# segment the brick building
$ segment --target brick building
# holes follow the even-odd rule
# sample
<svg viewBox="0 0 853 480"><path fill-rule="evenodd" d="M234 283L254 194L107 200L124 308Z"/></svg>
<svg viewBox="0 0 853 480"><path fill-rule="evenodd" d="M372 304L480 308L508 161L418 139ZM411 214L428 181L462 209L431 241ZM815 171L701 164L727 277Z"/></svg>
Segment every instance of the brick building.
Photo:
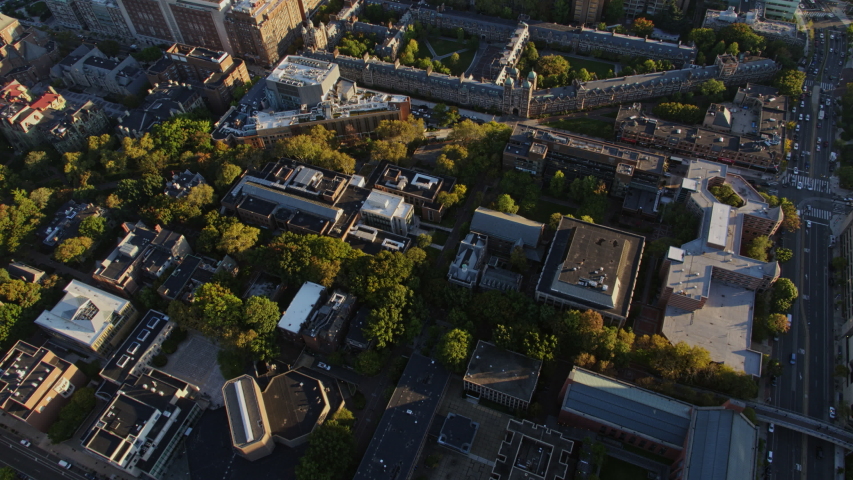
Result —
<svg viewBox="0 0 853 480"><path fill-rule="evenodd" d="M243 0L234 4L231 10L226 16L225 27L232 44L234 55L261 65L274 66L285 53L300 29L300 25L306 18L302 4L304 0Z"/></svg>

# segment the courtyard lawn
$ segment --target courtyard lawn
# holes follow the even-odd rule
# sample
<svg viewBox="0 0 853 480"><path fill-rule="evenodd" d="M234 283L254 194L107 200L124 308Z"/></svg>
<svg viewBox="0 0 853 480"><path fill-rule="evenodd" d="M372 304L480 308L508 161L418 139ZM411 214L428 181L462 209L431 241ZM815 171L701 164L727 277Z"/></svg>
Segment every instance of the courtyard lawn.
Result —
<svg viewBox="0 0 853 480"><path fill-rule="evenodd" d="M464 49L468 48L466 44L457 41L439 38L436 38L428 40L438 56L445 55Z"/></svg>
<svg viewBox="0 0 853 480"><path fill-rule="evenodd" d="M432 243L444 246L449 236L449 233L445 231L436 229L431 234L433 241Z"/></svg>
<svg viewBox="0 0 853 480"><path fill-rule="evenodd" d="M575 57L565 57L568 62L569 62L571 69L577 71L583 68L585 68L588 72L597 74L599 79L605 79L608 71L613 70L615 73L615 66L612 64L590 59L583 59Z"/></svg>
<svg viewBox="0 0 853 480"><path fill-rule="evenodd" d="M600 480L643 480L647 478L647 470L635 465L630 464L621 460L608 456L605 460L600 473Z"/></svg>
<svg viewBox="0 0 853 480"><path fill-rule="evenodd" d="M571 118L563 119L552 122L545 123L546 126L565 130L590 136L609 140L613 139L614 130L613 123L600 120L579 117L577 118Z"/></svg>
<svg viewBox="0 0 853 480"><path fill-rule="evenodd" d="M529 212L523 215L529 219L543 223L548 224L551 215L556 212L564 214L575 214L576 209L571 207L555 203L540 199L536 203L535 208Z"/></svg>
<svg viewBox="0 0 853 480"><path fill-rule="evenodd" d="M458 76L467 70L471 64L474 58L475 52L473 49L469 49L459 54L460 58L456 66L451 68L452 73ZM443 59L442 63L449 66L447 63L447 59Z"/></svg>

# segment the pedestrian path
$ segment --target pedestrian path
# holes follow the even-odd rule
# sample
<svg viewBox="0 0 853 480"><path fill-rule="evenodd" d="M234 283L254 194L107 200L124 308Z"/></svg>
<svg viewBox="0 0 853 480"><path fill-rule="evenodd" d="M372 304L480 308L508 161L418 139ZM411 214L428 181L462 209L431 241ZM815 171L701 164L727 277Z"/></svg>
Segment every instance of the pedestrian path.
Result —
<svg viewBox="0 0 853 480"><path fill-rule="evenodd" d="M805 216L809 217L813 217L818 219L827 220L827 221L831 219L833 212L826 210L813 208L811 211L806 212Z"/></svg>
<svg viewBox="0 0 853 480"><path fill-rule="evenodd" d="M793 186L797 186L799 182L803 182L803 188L806 189L824 193L830 193L830 185L829 181L821 179L811 178L801 175L797 175L789 174L788 183Z"/></svg>
<svg viewBox="0 0 853 480"><path fill-rule="evenodd" d="M803 82L804 86L813 86L814 84L814 80L808 79Z"/></svg>
<svg viewBox="0 0 853 480"><path fill-rule="evenodd" d="M831 82L822 82L820 85L821 90L826 91L831 91L835 89L835 84Z"/></svg>

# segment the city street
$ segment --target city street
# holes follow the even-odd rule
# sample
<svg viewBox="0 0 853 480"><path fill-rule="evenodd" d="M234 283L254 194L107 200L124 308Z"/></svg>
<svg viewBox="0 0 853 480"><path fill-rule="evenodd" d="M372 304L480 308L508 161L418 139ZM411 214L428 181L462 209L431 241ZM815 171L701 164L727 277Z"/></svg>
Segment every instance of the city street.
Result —
<svg viewBox="0 0 853 480"><path fill-rule="evenodd" d="M0 430L0 447L4 452L0 460L0 465L10 467L35 479L54 480L65 479L86 480L85 476L74 467L69 470L58 465L59 458L44 451L33 445L27 447L19 443L19 439L7 432Z"/></svg>
<svg viewBox="0 0 853 480"><path fill-rule="evenodd" d="M815 41L810 47L805 67L807 78L803 98L795 99L797 112L793 115L796 121L802 114L811 119L797 121L800 128L792 140L800 145L790 163L778 193L792 200L801 212L802 228L797 232L782 235L782 245L795 251L794 260L782 266L782 276L792 279L799 289L800 296L792 311L793 322L791 331L776 343L773 356L783 365L784 371L768 400L769 404L830 423L829 407L836 404L837 398L833 398L834 333L833 328L832 290L829 285L831 216L846 215L849 209L837 195L837 179L832 176L834 166L830 159L835 131L833 127L834 92L846 58L840 55L847 50L841 22L826 20L816 24ZM768 438L767 450L775 451L771 474L766 477L776 479L835 478L834 445L828 442L778 427ZM826 28L841 25L838 30Z"/></svg>

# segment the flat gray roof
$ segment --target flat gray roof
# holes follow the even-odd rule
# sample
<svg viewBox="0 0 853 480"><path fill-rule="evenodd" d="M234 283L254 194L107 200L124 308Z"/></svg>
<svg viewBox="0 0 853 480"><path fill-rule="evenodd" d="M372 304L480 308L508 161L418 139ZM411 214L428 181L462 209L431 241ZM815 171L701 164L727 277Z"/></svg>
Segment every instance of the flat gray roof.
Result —
<svg viewBox="0 0 853 480"><path fill-rule="evenodd" d="M486 387L513 397L529 402L534 392L538 379L542 362L518 353L502 349L490 343L480 340L477 345L471 357L464 379L469 382Z"/></svg>
<svg viewBox="0 0 853 480"><path fill-rule="evenodd" d="M755 477L757 441L758 431L741 413L721 408L697 409L688 455L688 474L683 477L690 480L735 480Z"/></svg>
<svg viewBox="0 0 853 480"><path fill-rule="evenodd" d="M565 411L645 437L676 448L682 448L690 427L692 405L622 382L575 367L570 374L562 407Z"/></svg>

